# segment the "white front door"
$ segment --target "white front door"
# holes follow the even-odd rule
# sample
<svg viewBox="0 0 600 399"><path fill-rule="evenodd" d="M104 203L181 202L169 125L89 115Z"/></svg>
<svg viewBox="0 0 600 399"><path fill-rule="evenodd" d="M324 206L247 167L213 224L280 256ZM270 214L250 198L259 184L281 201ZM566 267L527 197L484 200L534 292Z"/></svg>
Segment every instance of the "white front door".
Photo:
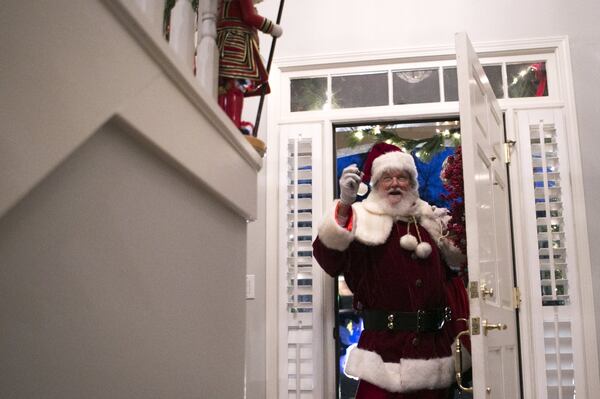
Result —
<svg viewBox="0 0 600 399"><path fill-rule="evenodd" d="M508 183L504 149L504 134L503 115L479 60L466 34L459 32L456 36L457 66L462 143L470 306L470 329L472 350L473 392L475 399L511 399L520 397L518 337L515 306L513 295L514 279L510 224Z"/></svg>

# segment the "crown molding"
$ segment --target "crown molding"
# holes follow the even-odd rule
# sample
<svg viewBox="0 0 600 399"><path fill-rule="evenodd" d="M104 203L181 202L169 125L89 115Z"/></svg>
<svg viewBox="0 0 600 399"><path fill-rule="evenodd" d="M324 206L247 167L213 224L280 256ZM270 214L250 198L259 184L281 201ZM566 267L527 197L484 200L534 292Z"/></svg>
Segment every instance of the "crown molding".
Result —
<svg viewBox="0 0 600 399"><path fill-rule="evenodd" d="M320 54L275 58L273 66L284 72L309 69L336 68L347 66L357 66L367 64L377 64L396 63L400 60L404 62L414 60L422 61L451 59L455 59L455 48L453 44L438 45L414 47L407 47L399 49L389 49L370 51ZM518 54L545 53L555 52L567 44L567 36L551 36L553 37L521 39L481 42L475 42L474 47L479 56L490 57L499 56L509 53L513 55Z"/></svg>

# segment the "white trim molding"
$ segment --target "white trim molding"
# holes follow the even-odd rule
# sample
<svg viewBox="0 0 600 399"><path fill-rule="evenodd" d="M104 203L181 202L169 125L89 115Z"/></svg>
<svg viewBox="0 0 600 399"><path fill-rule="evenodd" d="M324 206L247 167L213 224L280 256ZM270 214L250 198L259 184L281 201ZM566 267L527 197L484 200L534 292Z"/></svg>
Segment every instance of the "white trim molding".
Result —
<svg viewBox="0 0 600 399"><path fill-rule="evenodd" d="M431 119L458 115L458 102L445 102L425 104L394 105L346 109L328 109L290 113L290 78L313 77L403 67L423 66L443 67L454 65L455 49L452 44L443 45L361 52L322 54L298 57L281 57L274 60L271 76L272 92L268 100L268 147L279 148L278 135L282 126L316 123L322 123L322 155L323 169L321 175L324 182L331 182L335 165L330 154L334 154L332 124L362 122ZM483 63L524 62L538 57L547 61L548 80L554 82L550 96L541 98L511 98L498 100L506 117L507 139L517 139L515 111L541 109L562 109L565 116L565 126L568 133L568 157L573 198L583 198L584 192L580 150L568 38L564 36L473 43ZM583 337L585 369L578 368L577 397L590 399L600 391L597 336L594 310L591 266L585 206L580 200L572 215L576 242L577 266L579 293L572 293L580 304L581 330L572 332ZM539 293L526 289L528 296L523 297L520 313L523 372L524 381L539 382L535 377L546 370L534 368L536 364L532 334L535 330L532 321L537 311L533 304L540 304ZM280 199L276 192L278 162L276 154L267 154L267 163L270 175L268 182L267 209L278 209ZM329 393L333 391L335 363L326 357L333 356L332 348L324 348L325 377L323 391ZM511 180L513 196L512 204L515 208L514 217L518 224L524 211L518 204L523 190L517 178ZM525 383L524 398L546 398L546 387ZM333 312L333 285L324 288L324 302L318 305L326 312ZM322 186L322 199L324 208L332 202L334 193L332 183ZM531 279L518 270L517 277L522 291L531 284ZM323 343L331 345L331 320L326 319ZM517 249L515 256L517 267L525 267L527 256ZM267 253L268 270L277 270L277 256ZM267 232L277 231L277 217L267 221ZM278 365L270 363L268 374L276 378ZM267 330L277 331L276 320L271 320ZM517 226L514 236L518 243L523 234ZM268 240L274 247L278 239L269 232ZM276 359L277 355L272 353L267 359ZM511 173L515 173L515 166L511 164ZM269 352L283 349L267 348ZM274 292L271 298L278 298Z"/></svg>
<svg viewBox="0 0 600 399"><path fill-rule="evenodd" d="M453 59L455 55L455 49L453 43L448 45L409 47L401 49L394 49L362 52L336 53L296 57L280 57L274 59L273 67L279 69L283 72L351 66L370 65L379 65L401 61L406 62L436 60L436 61ZM477 42L473 43L475 49L480 57L493 57L537 53L553 52L567 44L567 36L556 36L552 37L528 39L519 39L507 41L499 41Z"/></svg>

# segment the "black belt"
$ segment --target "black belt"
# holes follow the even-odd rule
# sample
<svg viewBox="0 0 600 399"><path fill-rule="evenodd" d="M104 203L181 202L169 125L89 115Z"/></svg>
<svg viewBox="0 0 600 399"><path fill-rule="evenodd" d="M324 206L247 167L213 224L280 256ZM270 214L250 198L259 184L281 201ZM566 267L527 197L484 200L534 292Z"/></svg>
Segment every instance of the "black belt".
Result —
<svg viewBox="0 0 600 399"><path fill-rule="evenodd" d="M365 330L411 331L420 332L432 332L441 330L445 323L451 320L451 309L447 307L426 311L420 310L416 312L398 312L382 310L364 309L362 314Z"/></svg>

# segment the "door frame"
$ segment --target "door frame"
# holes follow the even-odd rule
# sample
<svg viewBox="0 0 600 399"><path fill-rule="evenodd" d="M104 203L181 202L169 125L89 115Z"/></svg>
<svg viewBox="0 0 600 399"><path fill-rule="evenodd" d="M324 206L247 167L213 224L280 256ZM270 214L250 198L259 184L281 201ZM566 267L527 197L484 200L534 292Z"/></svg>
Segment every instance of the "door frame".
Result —
<svg viewBox="0 0 600 399"><path fill-rule="evenodd" d="M326 154L333 154L332 125L368 120L412 120L438 118L458 114L458 102L421 105L389 106L289 113L289 78L296 76L313 76L323 72L341 69L348 72L361 70L366 65L372 68L396 62L402 63L407 60L420 66L429 61L453 63L454 46L433 47L404 49L381 52L361 52L329 55L280 58L274 61L270 77L272 92L269 96L267 106L266 141L269 149L279 148L278 134L281 125L317 122L322 123L323 174L328 182L333 170L333 159ZM558 83L557 96L543 98L500 99L500 106L506 117L506 135L508 140L516 140L516 111L529 109L562 108L566 116L565 126L569 134L569 153L572 189L574 198L583 198L584 193L571 67L568 37L552 37L543 39L502 41L473 44L484 63L516 57L520 54L547 54L553 59L554 81ZM578 255L578 271L580 312L587 316L580 319L582 344L586 348L584 367L584 387L577 387L581 397L591 397L590 393L600 391L600 383L596 380L599 371L589 249L585 208L583 204L575 209L573 215L577 239L574 247ZM524 381L536 381L535 376L545 370L536 370L535 355L532 343L536 320L536 312L528 298L539 293L530 291L530 279L525 272L525 255L518 249L515 253L518 283L521 288L520 331ZM266 342L277 342L278 320L277 310L279 298L278 287L278 215L266 213ZM275 150L266 154L266 209L277 209L279 199L275 185L278 180L279 160ZM277 398L279 379L278 348L266 346L266 368L267 398ZM331 396L335 379L335 367L329 364L333 358L333 345L325 345L323 363L325 395ZM511 178L511 208L515 222L522 220L520 179ZM325 184L322 194L324 210L333 198L333 187ZM524 398L540 398L536 384L525 384ZM333 285L323 281L323 298L333 298ZM325 320L323 334L326 339L331 336L334 320ZM333 313L333 299L326 299L323 304L324 314ZM517 176L519 166L514 161L509 167L510 176ZM516 227L514 239L519 242L520 229Z"/></svg>

